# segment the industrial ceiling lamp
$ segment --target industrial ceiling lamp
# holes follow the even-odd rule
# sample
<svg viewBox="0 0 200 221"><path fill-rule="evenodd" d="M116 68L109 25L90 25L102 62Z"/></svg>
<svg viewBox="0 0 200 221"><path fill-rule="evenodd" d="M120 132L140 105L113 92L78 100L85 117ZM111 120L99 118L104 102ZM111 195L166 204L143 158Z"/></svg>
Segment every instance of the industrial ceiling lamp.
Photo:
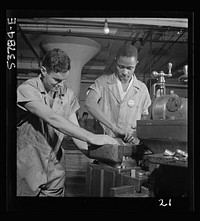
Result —
<svg viewBox="0 0 200 221"><path fill-rule="evenodd" d="M110 30L109 31L107 19L105 19L105 24L103 30L105 35L106 33L106 35L109 34Z"/></svg>

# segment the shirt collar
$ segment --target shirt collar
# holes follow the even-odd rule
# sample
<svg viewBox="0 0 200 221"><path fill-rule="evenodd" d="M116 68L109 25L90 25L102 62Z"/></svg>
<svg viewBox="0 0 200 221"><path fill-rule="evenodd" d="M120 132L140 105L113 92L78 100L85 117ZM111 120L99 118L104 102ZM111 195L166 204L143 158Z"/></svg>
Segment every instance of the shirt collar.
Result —
<svg viewBox="0 0 200 221"><path fill-rule="evenodd" d="M40 92L41 93L45 93L46 94L47 93L44 87L44 85L41 79L41 74L39 74L39 75L36 79L36 83L38 88Z"/></svg>
<svg viewBox="0 0 200 221"><path fill-rule="evenodd" d="M40 92L40 93L47 94L47 92L44 87L44 85L41 79L41 75L40 73L38 77L36 77L36 83L38 88ZM56 92L60 95L63 96L64 92L65 94L67 90L67 86L63 85L65 84L63 82L62 90L59 90L59 92Z"/></svg>
<svg viewBox="0 0 200 221"><path fill-rule="evenodd" d="M117 84L117 78L114 72L110 77L111 78L108 78L107 82L111 84ZM138 88L136 89L140 89L140 85L136 76L134 75L133 74L132 79L133 77L132 86Z"/></svg>

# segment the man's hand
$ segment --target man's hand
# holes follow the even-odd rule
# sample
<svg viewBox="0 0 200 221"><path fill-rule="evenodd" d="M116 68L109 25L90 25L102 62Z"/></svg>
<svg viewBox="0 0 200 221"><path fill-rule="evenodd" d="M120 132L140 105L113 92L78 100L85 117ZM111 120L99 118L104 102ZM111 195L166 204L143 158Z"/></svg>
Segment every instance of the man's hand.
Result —
<svg viewBox="0 0 200 221"><path fill-rule="evenodd" d="M134 129L135 130L127 131L125 138L124 137L124 141L127 143L137 145L141 142L140 141L137 137L136 134L136 130Z"/></svg>
<svg viewBox="0 0 200 221"><path fill-rule="evenodd" d="M113 132L115 133L116 137L118 137L122 138L124 142L131 144L135 144L136 145L140 143L140 141L136 136L136 131L135 129L129 130L124 130L116 126L113 127Z"/></svg>
<svg viewBox="0 0 200 221"><path fill-rule="evenodd" d="M104 145L108 144L113 145L119 145L119 142L115 139L107 135L95 134L95 135L94 139L93 144L98 145Z"/></svg>

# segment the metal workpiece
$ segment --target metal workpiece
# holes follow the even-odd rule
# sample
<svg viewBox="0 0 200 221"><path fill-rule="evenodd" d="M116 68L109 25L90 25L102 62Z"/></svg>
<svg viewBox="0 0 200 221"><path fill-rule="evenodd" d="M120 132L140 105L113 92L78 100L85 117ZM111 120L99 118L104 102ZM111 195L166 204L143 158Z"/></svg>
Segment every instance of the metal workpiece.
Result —
<svg viewBox="0 0 200 221"><path fill-rule="evenodd" d="M132 155L136 149L136 146L134 145L129 144L125 145L111 145L107 144L107 145L100 146L94 145L90 145L88 149L89 155L90 158L106 163L112 166L119 165L121 164L123 160L123 156L132 156Z"/></svg>

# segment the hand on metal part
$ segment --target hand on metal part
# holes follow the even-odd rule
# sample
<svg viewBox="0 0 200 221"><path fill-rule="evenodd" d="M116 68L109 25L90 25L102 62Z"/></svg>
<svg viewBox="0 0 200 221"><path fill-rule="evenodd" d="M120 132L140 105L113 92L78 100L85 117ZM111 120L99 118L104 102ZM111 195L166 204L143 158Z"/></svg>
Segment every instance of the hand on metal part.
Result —
<svg viewBox="0 0 200 221"><path fill-rule="evenodd" d="M135 139L134 138L133 134L129 131L127 131L125 135L124 140L126 143L133 143L131 142Z"/></svg>
<svg viewBox="0 0 200 221"><path fill-rule="evenodd" d="M132 130L128 130L127 129L126 134L124 138L124 141L127 143L137 145L140 143L140 140L137 138L136 131L135 129L130 129Z"/></svg>
<svg viewBox="0 0 200 221"><path fill-rule="evenodd" d="M137 145L141 142L140 141L137 137L136 135L136 131L135 129L127 130L122 129L118 127L115 127L114 131L116 136L117 137L118 137L122 138L125 143L127 143Z"/></svg>
<svg viewBox="0 0 200 221"><path fill-rule="evenodd" d="M113 145L119 145L119 142L115 139L107 135L103 135L99 134L97 135L95 135L95 140L94 144L97 145L104 145L108 144Z"/></svg>

